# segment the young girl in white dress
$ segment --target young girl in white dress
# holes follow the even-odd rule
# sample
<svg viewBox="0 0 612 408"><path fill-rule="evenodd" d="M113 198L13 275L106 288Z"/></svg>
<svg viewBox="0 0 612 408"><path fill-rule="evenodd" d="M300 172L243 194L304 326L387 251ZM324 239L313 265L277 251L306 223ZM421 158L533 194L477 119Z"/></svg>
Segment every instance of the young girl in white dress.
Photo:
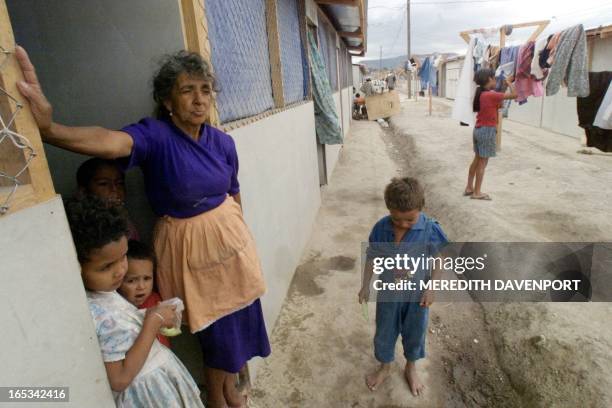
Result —
<svg viewBox="0 0 612 408"><path fill-rule="evenodd" d="M198 387L184 366L168 348L160 344L156 338L161 327L174 327L176 317L173 306L159 306L140 311L116 292L127 271L127 222L119 208L111 208L95 198L67 201L66 209L81 268L82 278L87 292L87 296L108 378L118 407L172 408L177 407L203 407Z"/></svg>

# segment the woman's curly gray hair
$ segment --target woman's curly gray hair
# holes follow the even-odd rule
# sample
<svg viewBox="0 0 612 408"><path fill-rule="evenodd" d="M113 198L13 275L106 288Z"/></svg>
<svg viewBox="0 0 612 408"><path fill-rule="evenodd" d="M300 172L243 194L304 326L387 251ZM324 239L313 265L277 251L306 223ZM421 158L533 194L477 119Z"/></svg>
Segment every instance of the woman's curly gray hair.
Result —
<svg viewBox="0 0 612 408"><path fill-rule="evenodd" d="M194 75L202 78L211 83L211 89L217 91L216 80L213 74L209 63L202 58L198 53L182 50L173 54L169 54L162 57L159 64L159 68L155 74L153 80L153 97L156 104L156 115L159 119L169 117L169 112L164 105L164 102L170 97L172 89L179 75L184 72L190 75Z"/></svg>

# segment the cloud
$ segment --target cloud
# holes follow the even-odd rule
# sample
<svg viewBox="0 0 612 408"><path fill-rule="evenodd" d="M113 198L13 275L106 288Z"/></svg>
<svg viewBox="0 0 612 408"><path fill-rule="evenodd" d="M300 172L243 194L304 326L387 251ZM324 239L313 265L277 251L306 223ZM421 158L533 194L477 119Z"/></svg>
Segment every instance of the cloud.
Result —
<svg viewBox="0 0 612 408"><path fill-rule="evenodd" d="M612 23L612 3L605 0L581 0L578 4L573 0L511 0L462 0L418 0L412 0L411 11L411 50L413 54L425 54L435 52L451 52L464 53L467 45L459 36L460 31L477 28L496 27L510 23L518 23L541 20L552 20L544 34L555 32L579 23L589 28ZM365 58L353 58L357 62L362 59L379 59L381 45L383 58L406 55L407 34L406 29L406 0L369 0L368 19L368 50ZM523 43L534 30L530 28L516 30L508 39L508 43Z"/></svg>

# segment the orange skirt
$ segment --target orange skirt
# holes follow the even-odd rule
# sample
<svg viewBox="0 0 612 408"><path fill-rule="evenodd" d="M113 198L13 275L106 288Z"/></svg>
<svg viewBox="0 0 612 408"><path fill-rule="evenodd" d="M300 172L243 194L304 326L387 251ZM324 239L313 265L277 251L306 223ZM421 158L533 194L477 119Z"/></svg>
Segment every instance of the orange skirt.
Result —
<svg viewBox="0 0 612 408"><path fill-rule="evenodd" d="M188 324L192 333L202 330L217 320L249 305L265 293L265 284L254 240L243 218L240 206L233 198L227 198L222 204L215 208L194 217L182 219L166 216L161 218L156 225L154 242L155 252L158 259L157 272L157 284L163 299L178 297L182 299L185 305L184 319Z"/></svg>

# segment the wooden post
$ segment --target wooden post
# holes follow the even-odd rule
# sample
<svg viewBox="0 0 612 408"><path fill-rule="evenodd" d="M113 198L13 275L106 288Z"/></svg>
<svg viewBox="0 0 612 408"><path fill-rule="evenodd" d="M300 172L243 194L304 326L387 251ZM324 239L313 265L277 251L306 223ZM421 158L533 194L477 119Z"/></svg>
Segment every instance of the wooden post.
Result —
<svg viewBox="0 0 612 408"><path fill-rule="evenodd" d="M304 54L305 58L305 63L308 74L307 87L307 99L312 99L312 86L311 71L310 56L310 52L308 52L309 44L307 33L308 33L308 29L306 13L306 3L303 1L298 1L298 14L300 21L300 35L302 43L306 49Z"/></svg>
<svg viewBox="0 0 612 408"><path fill-rule="evenodd" d="M208 35L208 22L205 11L205 0L179 0L179 8L182 17L181 21L182 25L185 48L190 51L198 53L209 63L212 70L214 71L211 55L211 47ZM209 117L209 121L212 126L220 126L220 119L215 97L211 102L211 111Z"/></svg>
<svg viewBox="0 0 612 408"><path fill-rule="evenodd" d="M281 108L285 106L283 87L282 67L281 62L280 43L280 39L278 27L277 10L277 0L266 0L266 13L268 40L269 54L271 73L272 89L275 108Z"/></svg>
<svg viewBox="0 0 612 408"><path fill-rule="evenodd" d="M502 126L503 116L502 112L498 110L497 114L498 120L496 134L496 150L497 152L501 151L502 135ZM504 25L500 29L500 52L501 54L501 49L505 47L505 43L506 35Z"/></svg>
<svg viewBox="0 0 612 408"><path fill-rule="evenodd" d="M23 80L23 73L15 57L15 41L7 7L4 0L0 0L0 45L3 50L1 57L4 61L0 66L0 85L7 93L0 92L0 97L5 124L8 124L7 112L14 113L19 110L10 129L28 139L31 146L36 155L31 161L27 169L20 178L22 183L12 197L7 214L23 209L48 200L54 197L55 193L42 142L38 128L27 101L17 89L16 83ZM27 158L22 149L7 149L0 150L0 167L13 173L15 162L25 165ZM0 205L4 202L9 190L0 188ZM12 143L5 139L3 143ZM11 99L6 95L12 95Z"/></svg>
<svg viewBox="0 0 612 408"><path fill-rule="evenodd" d="M431 84L428 84L428 108L429 116L433 115L432 114L432 88Z"/></svg>

